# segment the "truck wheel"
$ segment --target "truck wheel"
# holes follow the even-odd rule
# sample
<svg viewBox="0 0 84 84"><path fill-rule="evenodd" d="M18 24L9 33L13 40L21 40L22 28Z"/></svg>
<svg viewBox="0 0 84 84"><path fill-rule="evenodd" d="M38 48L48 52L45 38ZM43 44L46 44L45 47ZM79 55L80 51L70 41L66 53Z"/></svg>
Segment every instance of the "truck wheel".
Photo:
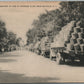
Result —
<svg viewBox="0 0 84 84"><path fill-rule="evenodd" d="M64 64L65 62L65 57L64 59L61 55L61 53L57 53L56 60L57 64Z"/></svg>

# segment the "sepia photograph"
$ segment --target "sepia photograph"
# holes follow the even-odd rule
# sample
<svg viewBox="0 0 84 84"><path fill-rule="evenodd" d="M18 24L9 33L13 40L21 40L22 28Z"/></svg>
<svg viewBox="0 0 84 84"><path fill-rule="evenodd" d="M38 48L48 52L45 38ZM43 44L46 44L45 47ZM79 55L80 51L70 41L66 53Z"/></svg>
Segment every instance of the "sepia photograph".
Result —
<svg viewBox="0 0 84 84"><path fill-rule="evenodd" d="M84 1L35 1L31 1L31 2L27 1L21 2L23 1L7 1L5 2L0 2L0 83L65 83L72 82L70 83L77 82L84 82Z"/></svg>

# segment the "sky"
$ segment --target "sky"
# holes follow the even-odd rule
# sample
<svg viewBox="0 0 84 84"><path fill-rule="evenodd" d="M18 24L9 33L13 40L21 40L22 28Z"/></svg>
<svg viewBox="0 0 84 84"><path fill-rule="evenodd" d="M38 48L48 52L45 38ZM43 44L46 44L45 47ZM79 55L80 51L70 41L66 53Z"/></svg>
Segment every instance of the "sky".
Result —
<svg viewBox="0 0 84 84"><path fill-rule="evenodd" d="M7 31L11 31L15 33L16 35L17 33L17 37L21 37L24 41L26 44L27 36L26 38L26 33L31 27L32 29L32 23L34 19L38 19L38 16L43 13L45 13L45 10L52 10L58 8L56 7L0 7L0 19L2 19L6 24Z"/></svg>

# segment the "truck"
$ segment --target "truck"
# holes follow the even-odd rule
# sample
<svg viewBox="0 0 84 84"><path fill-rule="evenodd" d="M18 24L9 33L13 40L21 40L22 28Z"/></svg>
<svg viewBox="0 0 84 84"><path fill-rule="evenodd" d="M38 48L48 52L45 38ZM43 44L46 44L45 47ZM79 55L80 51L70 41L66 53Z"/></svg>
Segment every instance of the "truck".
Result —
<svg viewBox="0 0 84 84"><path fill-rule="evenodd" d="M40 45L40 41L37 41L34 46L33 48L35 53L39 55L41 54Z"/></svg>
<svg viewBox="0 0 84 84"><path fill-rule="evenodd" d="M84 62L84 27L80 24L82 24L82 21L71 21L71 22L64 26L61 31L60 31L58 35L55 36L54 41L55 42L51 43L50 55L50 59L51 59L55 58L57 63L60 64L61 63L65 63L67 61L75 62L73 61L78 60L81 62Z"/></svg>
<svg viewBox="0 0 84 84"><path fill-rule="evenodd" d="M44 37L41 39L40 45L41 55L46 57L49 58L50 56L50 44L51 44L48 36Z"/></svg>

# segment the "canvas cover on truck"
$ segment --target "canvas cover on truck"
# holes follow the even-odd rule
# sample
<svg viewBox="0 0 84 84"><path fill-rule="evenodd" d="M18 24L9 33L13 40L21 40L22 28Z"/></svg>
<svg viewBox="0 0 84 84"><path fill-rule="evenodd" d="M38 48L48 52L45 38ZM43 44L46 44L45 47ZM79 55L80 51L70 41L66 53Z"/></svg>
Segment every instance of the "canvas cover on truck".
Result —
<svg viewBox="0 0 84 84"><path fill-rule="evenodd" d="M71 22L67 24L67 25L63 27L61 31L60 31L58 35L55 36L54 41L51 45L51 48L60 47L64 47L65 42L68 40L70 32L72 29L75 23L75 21L71 21Z"/></svg>

